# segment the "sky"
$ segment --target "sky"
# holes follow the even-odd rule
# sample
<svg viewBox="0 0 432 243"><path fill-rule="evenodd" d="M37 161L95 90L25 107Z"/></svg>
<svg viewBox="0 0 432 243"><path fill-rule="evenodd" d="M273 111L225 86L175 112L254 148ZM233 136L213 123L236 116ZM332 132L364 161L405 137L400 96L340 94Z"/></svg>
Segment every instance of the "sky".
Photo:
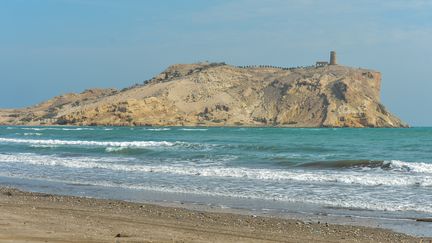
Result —
<svg viewBox="0 0 432 243"><path fill-rule="evenodd" d="M123 88L150 78L174 63L193 63L206 60L238 65L264 64L290 67L314 64L318 60L327 60L330 50L337 51L339 63L347 66L370 68L382 72L382 101L389 110L413 126L432 126L432 1L428 0L266 0L220 0L214 1L192 0L166 0L162 1L140 0L0 0L0 108L15 108L28 106L67 92L80 92L89 88Z"/></svg>

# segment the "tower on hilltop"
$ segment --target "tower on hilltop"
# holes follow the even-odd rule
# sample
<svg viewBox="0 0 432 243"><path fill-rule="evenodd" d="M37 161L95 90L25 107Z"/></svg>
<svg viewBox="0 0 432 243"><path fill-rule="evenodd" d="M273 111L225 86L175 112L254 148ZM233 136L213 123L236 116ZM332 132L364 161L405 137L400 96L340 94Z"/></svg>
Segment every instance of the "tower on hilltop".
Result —
<svg viewBox="0 0 432 243"><path fill-rule="evenodd" d="M330 54L330 61L329 65L337 65L336 51L335 53L335 51L331 51Z"/></svg>

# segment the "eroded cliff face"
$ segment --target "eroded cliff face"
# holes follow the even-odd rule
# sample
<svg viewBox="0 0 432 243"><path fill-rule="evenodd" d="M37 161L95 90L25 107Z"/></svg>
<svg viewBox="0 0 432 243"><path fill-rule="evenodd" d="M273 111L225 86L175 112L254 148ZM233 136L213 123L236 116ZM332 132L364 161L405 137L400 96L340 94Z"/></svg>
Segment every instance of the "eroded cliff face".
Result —
<svg viewBox="0 0 432 243"><path fill-rule="evenodd" d="M0 123L16 125L142 125L165 126L276 126L299 127L407 127L405 123L388 112L380 102L380 88L381 76L379 72L336 65L317 68L300 68L287 70L275 68L239 68L223 64L179 64L170 67L144 85L133 87L119 91L108 89L88 90L80 94L69 94L60 96L36 106L18 110L0 110Z"/></svg>

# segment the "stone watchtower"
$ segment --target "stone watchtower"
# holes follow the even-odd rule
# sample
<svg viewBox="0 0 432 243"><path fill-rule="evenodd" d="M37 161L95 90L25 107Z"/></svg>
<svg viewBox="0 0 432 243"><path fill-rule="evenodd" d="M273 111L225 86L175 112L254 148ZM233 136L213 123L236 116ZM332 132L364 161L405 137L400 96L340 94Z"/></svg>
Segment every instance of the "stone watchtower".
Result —
<svg viewBox="0 0 432 243"><path fill-rule="evenodd" d="M335 51L331 51L330 54L330 61L329 65L337 65L336 53Z"/></svg>

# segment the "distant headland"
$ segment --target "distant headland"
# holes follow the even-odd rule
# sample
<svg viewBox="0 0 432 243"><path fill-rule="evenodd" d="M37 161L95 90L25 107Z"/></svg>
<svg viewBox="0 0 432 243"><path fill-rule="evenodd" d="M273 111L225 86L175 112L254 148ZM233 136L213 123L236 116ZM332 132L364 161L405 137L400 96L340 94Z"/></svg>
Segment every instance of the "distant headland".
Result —
<svg viewBox="0 0 432 243"><path fill-rule="evenodd" d="M40 104L22 109L0 110L0 124L7 125L102 125L125 126L269 126L292 127L407 127L408 125L387 111L380 101L381 73L371 70L337 65L336 52L332 51L329 62L318 61L312 66L287 68L264 65L256 66L235 66L219 63L176 64L169 67L159 75L140 84L120 90L110 89L90 89L78 94L71 93L58 96Z"/></svg>

